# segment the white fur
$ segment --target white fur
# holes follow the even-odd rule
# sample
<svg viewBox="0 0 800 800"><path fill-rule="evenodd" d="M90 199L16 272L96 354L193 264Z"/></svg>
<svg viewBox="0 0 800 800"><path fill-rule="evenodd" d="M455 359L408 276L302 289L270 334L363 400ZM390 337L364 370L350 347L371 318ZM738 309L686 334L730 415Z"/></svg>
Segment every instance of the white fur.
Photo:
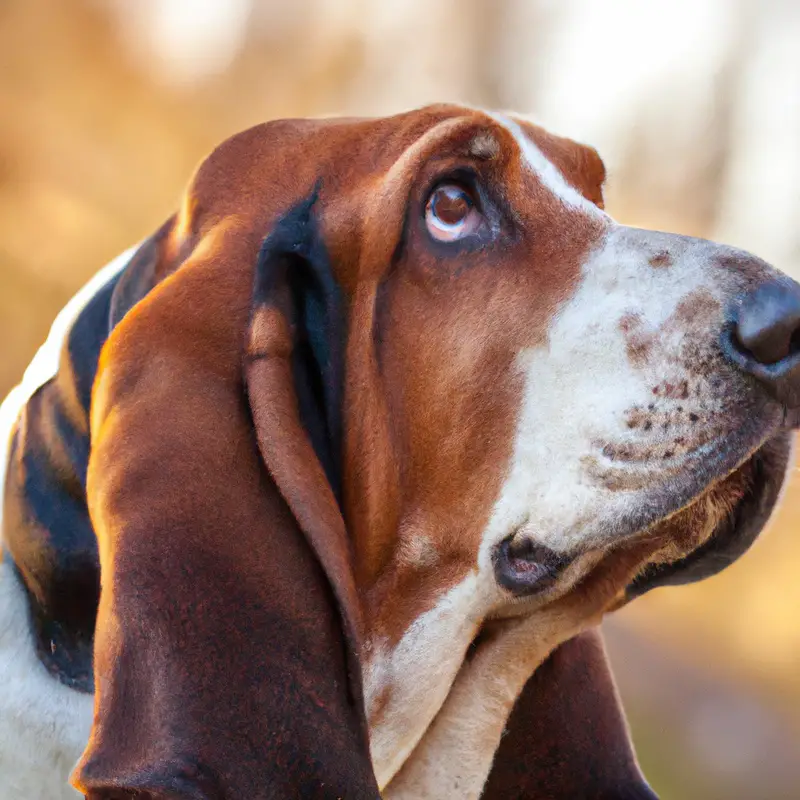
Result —
<svg viewBox="0 0 800 800"><path fill-rule="evenodd" d="M641 492L608 490L587 475L586 459L595 459L600 469L612 466L598 442L623 443L641 441L641 431L628 430L625 413L632 407L661 402L651 391L665 376L678 380L685 376L680 367L667 362L667 356L677 351L685 337L708 337L722 326L722 308L735 292L731 276L712 264L712 257L724 250L710 243L611 224L600 247L587 259L578 291L558 312L550 328L546 346L519 353L518 367L527 376L510 469L485 536L489 542L495 543L519 528L530 533L537 541L559 552L581 545L606 544L616 533L617 521L642 505ZM662 326L683 300L698 289L721 302L717 317L696 320L696 328L664 332ZM626 314L639 315L644 333L658 336L657 352L642 369L631 364L619 320ZM642 465L624 465L632 475L649 471L651 484L659 478L660 461ZM653 269L648 262L650 257L666 250L674 262L666 269ZM666 435L654 429L649 438L656 442L676 436L676 427ZM703 399L706 411L716 411L716 402L711 394ZM697 400L689 399L683 404L688 407Z"/></svg>
<svg viewBox="0 0 800 800"><path fill-rule="evenodd" d="M68 777L87 743L92 721L93 697L66 687L48 673L36 656L24 591L8 560L0 564L0 797L18 800L73 800L81 796L68 785Z"/></svg>
<svg viewBox="0 0 800 800"><path fill-rule="evenodd" d="M372 657L365 672L365 689L368 718L373 717L383 691L390 690L388 701L381 713L381 725L370 725L370 744L373 763L380 788L384 787L400 767L418 742L443 702L463 660L466 649L476 633L482 619L485 602L478 590L484 581L474 572L462 581L444 593L434 607L417 618L394 649L389 651L380 642L373 646Z"/></svg>
<svg viewBox="0 0 800 800"><path fill-rule="evenodd" d="M533 671L547 656L555 645L546 617L536 615L522 625L532 629L533 636L526 630L526 637L515 635L521 626L513 626L510 634L480 645L470 661L463 664L441 709L430 725L413 754L382 794L388 800L414 800L434 797L438 800L476 800L481 794L513 705ZM556 626L556 637L560 626Z"/></svg>
<svg viewBox="0 0 800 800"><path fill-rule="evenodd" d="M498 113L489 113L491 117L513 135L520 149L521 156L529 169L535 173L543 185L567 206L592 216L605 216L604 212L596 205L583 196L578 190L569 184L561 172L542 152L537 146L524 132L518 123L509 117Z"/></svg>
<svg viewBox="0 0 800 800"><path fill-rule="evenodd" d="M66 687L47 672L36 655L24 589L10 561L0 561L0 798L19 800L73 800L80 795L68 785L68 777L88 741L93 711L93 697ZM0 486L4 485L11 432L22 408L35 391L55 376L64 341L74 320L97 292L129 263L136 249L131 248L102 269L73 297L54 322L47 340L37 353L24 375L22 382L12 390L0 407ZM0 527L2 523L2 507L0 503Z"/></svg>
<svg viewBox="0 0 800 800"><path fill-rule="evenodd" d="M490 663L478 656L461 668L442 708L433 721L411 757L383 792L385 800L415 800L434 796L438 800L476 800L480 796L511 710L529 675L519 675L517 669L511 673L501 665Z"/></svg>

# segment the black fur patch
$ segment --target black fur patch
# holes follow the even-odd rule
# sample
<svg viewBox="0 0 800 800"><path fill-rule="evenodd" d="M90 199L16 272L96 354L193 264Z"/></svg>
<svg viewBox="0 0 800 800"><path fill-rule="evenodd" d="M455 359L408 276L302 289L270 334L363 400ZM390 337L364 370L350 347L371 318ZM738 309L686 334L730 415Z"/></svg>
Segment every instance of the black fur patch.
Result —
<svg viewBox="0 0 800 800"><path fill-rule="evenodd" d="M288 316L294 335L292 366L301 419L337 499L341 500L341 417L343 384L343 354L345 337L344 302L313 212L320 188L319 183L310 196L293 207L277 222L260 249L254 276L253 307L276 307ZM289 298L280 292L286 285L289 290ZM257 353L250 357L264 357Z"/></svg>
<svg viewBox="0 0 800 800"><path fill-rule="evenodd" d="M39 655L46 668L66 684L88 692L93 688L91 653L99 591L99 564L95 534L90 523L86 501L86 476L89 454L89 404L100 351L107 337L110 299L120 276L116 276L93 297L76 320L66 340L57 375L34 393L22 411L12 438L4 496L3 533L6 546L26 588Z"/></svg>
<svg viewBox="0 0 800 800"><path fill-rule="evenodd" d="M155 243L151 238L141 246L125 269L98 291L77 317L64 343L56 376L37 390L23 408L12 435L3 501L3 537L7 555L13 562L26 590L38 654L45 668L65 684L87 693L93 690L92 649L99 593L99 562L96 539L89 517L86 499L86 476L90 451L89 416L92 389L101 350L113 326L153 287L155 279Z"/></svg>
<svg viewBox="0 0 800 800"><path fill-rule="evenodd" d="M157 232L142 243L118 279L111 298L108 319L108 330L111 331L135 305L147 295L164 276L161 271L160 249L163 242L174 226L174 218L170 218Z"/></svg>

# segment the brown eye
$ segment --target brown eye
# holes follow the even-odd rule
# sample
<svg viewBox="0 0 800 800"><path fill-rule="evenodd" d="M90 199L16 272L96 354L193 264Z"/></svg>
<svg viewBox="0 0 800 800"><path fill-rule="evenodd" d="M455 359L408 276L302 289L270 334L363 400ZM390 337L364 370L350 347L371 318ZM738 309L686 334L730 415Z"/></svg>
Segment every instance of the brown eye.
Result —
<svg viewBox="0 0 800 800"><path fill-rule="evenodd" d="M481 222L481 217L470 194L463 188L456 184L443 184L435 189L428 200L425 211L425 219L427 227L432 236L441 241L454 241L474 232Z"/></svg>

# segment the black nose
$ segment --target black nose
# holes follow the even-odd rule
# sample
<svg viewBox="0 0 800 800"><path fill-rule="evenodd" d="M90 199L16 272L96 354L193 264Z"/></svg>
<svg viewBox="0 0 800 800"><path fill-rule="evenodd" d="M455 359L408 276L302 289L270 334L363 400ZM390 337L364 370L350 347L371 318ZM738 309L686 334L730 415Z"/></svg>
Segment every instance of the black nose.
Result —
<svg viewBox="0 0 800 800"><path fill-rule="evenodd" d="M800 285L788 278L763 283L745 295L733 316L733 325L729 331L731 347L726 349L736 363L744 370L759 380L775 399L790 407L800 406Z"/></svg>

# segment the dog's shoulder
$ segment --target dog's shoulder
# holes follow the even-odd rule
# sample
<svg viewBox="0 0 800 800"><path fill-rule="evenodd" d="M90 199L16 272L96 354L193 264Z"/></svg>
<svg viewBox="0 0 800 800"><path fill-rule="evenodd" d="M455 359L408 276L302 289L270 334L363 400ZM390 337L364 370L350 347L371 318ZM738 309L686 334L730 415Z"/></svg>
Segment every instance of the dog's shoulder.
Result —
<svg viewBox="0 0 800 800"><path fill-rule="evenodd" d="M53 675L69 686L88 692L92 691L92 645L99 592L99 565L97 547L86 504L86 478L90 448L89 419L92 389L102 348L115 324L152 285L148 272L147 242L135 251L128 251L99 272L65 307L22 381L5 402L2 416L8 429L2 432L9 448L2 454L5 477L2 501L2 530L3 558L11 561L27 595L32 631L40 660Z"/></svg>

